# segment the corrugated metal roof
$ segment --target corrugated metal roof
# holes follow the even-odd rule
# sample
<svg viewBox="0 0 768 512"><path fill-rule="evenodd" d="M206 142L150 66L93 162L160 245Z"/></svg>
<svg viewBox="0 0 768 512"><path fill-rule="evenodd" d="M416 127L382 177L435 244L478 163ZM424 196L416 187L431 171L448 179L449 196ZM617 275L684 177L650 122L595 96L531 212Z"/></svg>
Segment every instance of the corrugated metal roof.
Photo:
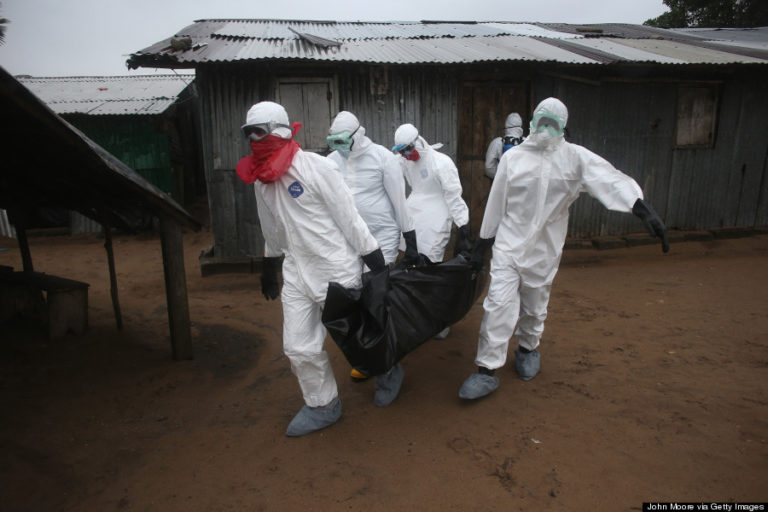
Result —
<svg viewBox="0 0 768 512"><path fill-rule="evenodd" d="M449 23L397 22L319 22L274 20L267 22L259 20L233 20L225 22L219 29L212 32L213 36L233 38L277 39L297 39L294 31L340 41L383 39L441 38L483 37L506 35L525 35L530 36L572 38L576 35L558 32L527 23Z"/></svg>
<svg viewBox="0 0 768 512"><path fill-rule="evenodd" d="M754 28L696 28L672 29L672 31L725 45L751 48L764 50L768 50L768 27L756 27Z"/></svg>
<svg viewBox="0 0 768 512"><path fill-rule="evenodd" d="M663 64L699 64L768 63L768 50L740 47L736 41L714 41L687 33L637 25L619 24L578 25L489 22L347 22L292 20L200 20L182 30L174 36L133 54L128 61L130 68L140 66L178 68L193 67L199 63L272 60L379 63L386 64L450 64L492 61L545 61L581 64L602 64L620 62L651 62Z"/></svg>
<svg viewBox="0 0 768 512"><path fill-rule="evenodd" d="M538 39L512 36L500 36L491 38L408 39L380 40L358 40L346 43L336 48L321 48L301 40L250 40L242 44L230 44L222 46L205 58L206 62L223 62L241 60L295 59L325 61L406 64L433 63L461 63L508 60L510 54L514 54L516 60L555 61L573 63L589 63L594 61L573 53L555 48Z"/></svg>
<svg viewBox="0 0 768 512"><path fill-rule="evenodd" d="M94 115L154 115L163 113L176 101L179 95L194 79L194 75L152 75L89 77L18 77L18 81L49 106L56 114L69 114L78 113Z"/></svg>
<svg viewBox="0 0 768 512"><path fill-rule="evenodd" d="M601 39L592 38L580 40L574 44L601 51L622 59L635 62L651 62L667 64L690 64L699 63L716 64L761 62L766 63L766 61L699 47L673 41L663 41L644 39Z"/></svg>

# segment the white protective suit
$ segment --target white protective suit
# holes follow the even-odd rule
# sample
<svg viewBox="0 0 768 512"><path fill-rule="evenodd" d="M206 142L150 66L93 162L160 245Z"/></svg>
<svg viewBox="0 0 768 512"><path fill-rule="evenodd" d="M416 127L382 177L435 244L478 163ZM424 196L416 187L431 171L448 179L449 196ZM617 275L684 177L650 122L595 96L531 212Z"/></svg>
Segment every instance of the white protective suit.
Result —
<svg viewBox="0 0 768 512"><path fill-rule="evenodd" d="M504 153L502 137L496 137L490 143L486 152L485 163L485 174L489 179L494 179L497 171L498 164L503 153ZM504 132L504 136L523 139L522 119L518 113L510 113L505 120Z"/></svg>
<svg viewBox="0 0 768 512"><path fill-rule="evenodd" d="M374 143L365 134L365 130L354 115L343 110L335 118L329 131L333 134L345 131L352 133L354 142L347 157L338 151L333 151L328 157L337 164L348 187L352 191L357 209L374 237L379 243L387 264L393 263L397 259L401 232L408 232L415 229L406 205L405 187L398 157L382 146Z"/></svg>
<svg viewBox="0 0 768 512"><path fill-rule="evenodd" d="M630 213L635 202L643 197L642 190L632 178L620 172L604 159L584 147L566 142L561 135L553 137L545 131L534 133L533 125L528 138L513 150L505 152L500 161L496 177L491 188L479 236L485 239L495 237L492 253L489 290L483 304L485 312L480 329L476 365L495 370L505 364L509 341L517 324L515 335L520 346L532 350L538 347L543 330L552 282L557 272L568 227L569 207L583 191L598 199L607 209ZM555 98L548 98L540 103L533 113L548 112L567 122L568 113L564 104Z"/></svg>
<svg viewBox="0 0 768 512"><path fill-rule="evenodd" d="M299 382L305 402L310 407L326 406L339 394L327 353L322 349L327 332L320 319L329 281L334 281L345 287L360 287L363 264L360 257L376 250L379 246L355 208L354 200L337 167L330 159L298 149L294 156L289 170L273 183L254 182L254 187L260 221L265 240L264 257L285 256L282 269L284 283L281 294L283 311L283 337L284 351ZM283 109L273 121L288 124L287 115Z"/></svg>
<svg viewBox="0 0 768 512"><path fill-rule="evenodd" d="M441 262L444 256L445 248L450 239L452 222L458 227L466 225L469 221L469 210L462 197L462 189L457 168L449 156L439 152L419 135L417 129L411 124L400 125L395 134L395 145L413 143L420 156L418 161L405 160L401 155L400 159L404 174L411 190L406 202L416 230L418 252L425 255L433 262Z"/></svg>

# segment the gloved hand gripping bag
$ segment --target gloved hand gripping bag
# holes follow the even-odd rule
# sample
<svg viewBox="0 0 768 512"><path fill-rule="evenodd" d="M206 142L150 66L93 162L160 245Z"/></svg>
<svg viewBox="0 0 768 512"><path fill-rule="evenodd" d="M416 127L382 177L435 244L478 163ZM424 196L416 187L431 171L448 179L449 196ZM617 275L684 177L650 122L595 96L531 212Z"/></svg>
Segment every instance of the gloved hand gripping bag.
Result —
<svg viewBox="0 0 768 512"><path fill-rule="evenodd" d="M461 320L468 312L484 288L486 280L485 270L475 272L462 255L445 262L413 268L383 270L364 273L362 289L347 289L336 283L330 282L323 313L322 321L352 367L370 376L383 374L408 354L448 326Z"/></svg>

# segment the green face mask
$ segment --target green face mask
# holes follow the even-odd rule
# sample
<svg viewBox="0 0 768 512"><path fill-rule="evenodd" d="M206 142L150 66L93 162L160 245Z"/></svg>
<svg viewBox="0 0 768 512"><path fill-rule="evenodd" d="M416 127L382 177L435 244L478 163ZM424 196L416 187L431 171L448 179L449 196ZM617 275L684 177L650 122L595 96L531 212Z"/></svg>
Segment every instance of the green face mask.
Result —
<svg viewBox="0 0 768 512"><path fill-rule="evenodd" d="M531 122L531 130L534 132L544 131L545 130L553 137L559 136L563 134L565 124L562 119L554 115L544 112L535 114Z"/></svg>
<svg viewBox="0 0 768 512"><path fill-rule="evenodd" d="M326 138L326 143L331 150L339 150L342 152L349 152L354 142L353 136L357 129L352 132L346 131L339 132L331 135Z"/></svg>

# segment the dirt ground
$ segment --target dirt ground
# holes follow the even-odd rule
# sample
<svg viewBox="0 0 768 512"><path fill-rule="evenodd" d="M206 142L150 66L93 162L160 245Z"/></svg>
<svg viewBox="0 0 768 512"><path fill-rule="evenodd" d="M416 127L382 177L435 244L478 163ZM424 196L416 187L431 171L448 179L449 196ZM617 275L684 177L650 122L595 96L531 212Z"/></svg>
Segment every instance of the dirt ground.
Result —
<svg viewBox="0 0 768 512"><path fill-rule="evenodd" d="M103 240L96 235L30 239L35 270L90 283L89 332L48 342L40 326L13 320L0 327L0 509L7 512L362 510L633 511L649 501L768 501L768 234L746 238L676 243L665 256L657 245L609 250L568 249L555 282L542 347L542 373L529 383L517 379L512 360L498 373L502 387L484 400L465 404L457 390L471 372L482 311L481 299L445 340L428 342L402 361L407 374L399 397L387 409L373 406L373 382L352 383L344 357L329 338L327 342L345 412L337 425L303 438L286 438L285 426L302 405L298 385L281 350L281 306L260 296L258 274L222 274L201 278L198 255L212 240L208 231L184 235L195 360L172 361L159 238L152 236L118 236L114 243L124 330L116 330ZM0 265L21 266L16 240L0 238Z"/></svg>

